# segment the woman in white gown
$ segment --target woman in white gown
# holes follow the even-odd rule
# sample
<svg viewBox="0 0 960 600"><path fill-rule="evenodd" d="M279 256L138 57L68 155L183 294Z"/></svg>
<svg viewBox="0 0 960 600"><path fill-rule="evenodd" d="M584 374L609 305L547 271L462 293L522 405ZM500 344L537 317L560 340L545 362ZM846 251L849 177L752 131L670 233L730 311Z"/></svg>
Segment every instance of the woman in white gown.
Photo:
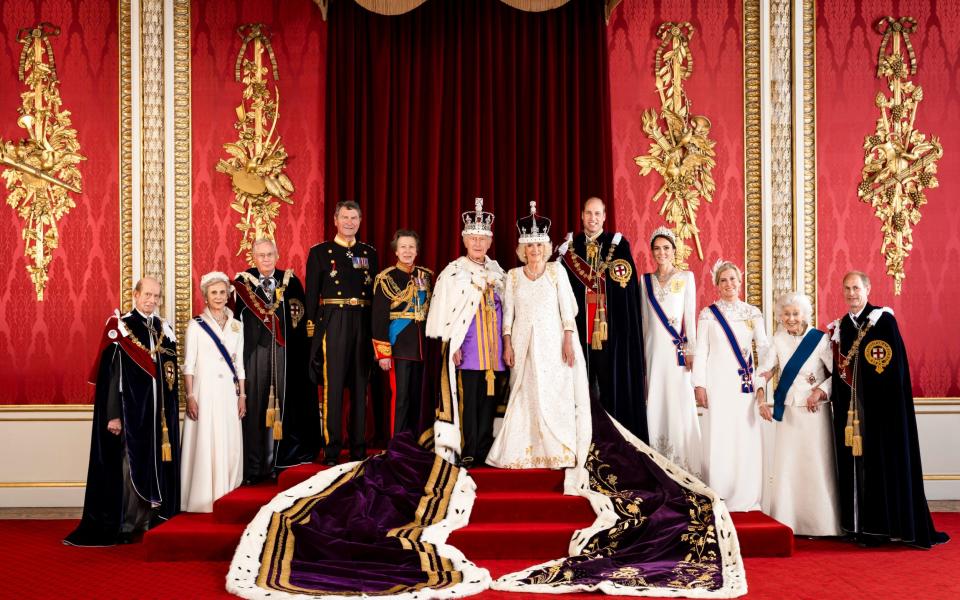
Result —
<svg viewBox="0 0 960 600"><path fill-rule="evenodd" d="M211 272L201 278L200 288L207 307L200 316L190 321L187 327L183 370L187 399L186 416L182 438L181 475L181 509L188 512L212 512L214 501L239 486L243 475L243 448L241 420L245 412L242 327L226 306L231 283L223 272Z"/></svg>
<svg viewBox="0 0 960 600"><path fill-rule="evenodd" d="M768 513L777 520L791 527L796 534L814 536L837 536L841 534L839 519L832 415L829 404L833 358L827 334L809 326L813 307L806 295L794 292L782 295L775 306L780 325L772 338L771 350L761 360L759 370L764 378L771 379L774 368L779 368L780 376L773 410L768 406L761 407L761 415L768 420L776 419L776 427Z"/></svg>
<svg viewBox="0 0 960 600"><path fill-rule="evenodd" d="M651 448L697 477L701 476L701 433L690 372L694 358L693 346L696 339L696 292L695 281L692 273L675 268L674 263L676 245L674 232L661 226L652 235L650 245L657 267L656 272L644 274L640 283L647 387L647 420Z"/></svg>
<svg viewBox="0 0 960 600"><path fill-rule="evenodd" d="M577 411L575 390L583 390L586 397L588 388L581 347L575 340L577 306L567 275L559 262L545 262L551 251L548 220L533 213L518 222L520 241L517 253L524 266L510 270L506 278L503 314L504 361L511 367L509 400L502 425L486 460L490 466L513 469L538 468L562 469L577 466Z"/></svg>
<svg viewBox="0 0 960 600"><path fill-rule="evenodd" d="M717 302L701 311L697 331L696 360L692 371L697 404L704 409L702 470L706 483L722 497L731 511L747 511L760 509L762 489L762 446L759 411L754 399L763 400L763 390L753 393L760 378L754 376L753 345L762 357L768 344L760 310L738 299L742 278L739 268L729 261L718 261L713 270L713 278L720 297Z"/></svg>

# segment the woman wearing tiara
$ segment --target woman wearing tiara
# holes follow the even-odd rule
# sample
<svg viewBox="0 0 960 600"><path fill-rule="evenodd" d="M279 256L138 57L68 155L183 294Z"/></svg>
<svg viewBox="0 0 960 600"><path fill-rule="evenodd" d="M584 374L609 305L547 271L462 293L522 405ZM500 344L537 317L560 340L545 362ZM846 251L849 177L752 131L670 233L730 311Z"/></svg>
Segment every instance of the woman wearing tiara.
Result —
<svg viewBox="0 0 960 600"><path fill-rule="evenodd" d="M523 266L509 271L506 278L503 315L503 360L511 367L509 400L501 429L486 460L490 466L509 469L540 468L558 469L574 467L577 463L577 432L586 424L577 422L589 418L589 390L581 347L575 340L577 304L567 276L559 262L546 262L552 251L549 235L550 221L535 213L535 203L531 201L531 214L518 220L519 240L517 254Z"/></svg>
<svg viewBox="0 0 960 600"><path fill-rule="evenodd" d="M693 273L675 268L674 261L676 248L675 233L662 226L651 235L650 248L658 268L654 272L644 274L640 281L647 391L647 420L651 447L698 478L701 473L701 434L690 371L694 361L693 345L696 338L696 289Z"/></svg>
<svg viewBox="0 0 960 600"><path fill-rule="evenodd" d="M713 279L719 293L719 300L701 311L697 331L696 359L692 372L697 405L704 409L702 470L706 483L723 497L731 511L759 510L762 490L762 449L759 408L764 402L764 393L754 367L753 345L761 356L765 354L768 343L760 310L739 299L742 278L740 270L733 262L719 260L714 266Z"/></svg>

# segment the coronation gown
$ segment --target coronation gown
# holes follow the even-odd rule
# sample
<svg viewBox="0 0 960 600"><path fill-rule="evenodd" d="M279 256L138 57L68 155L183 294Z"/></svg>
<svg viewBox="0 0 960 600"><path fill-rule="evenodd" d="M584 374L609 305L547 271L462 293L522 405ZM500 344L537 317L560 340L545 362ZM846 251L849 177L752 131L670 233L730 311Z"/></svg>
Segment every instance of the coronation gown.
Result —
<svg viewBox="0 0 960 600"><path fill-rule="evenodd" d="M183 373L194 377L193 389L198 403L198 417L196 421L186 417L183 432L181 466L181 509L190 512L212 512L214 501L240 486L243 475L243 446L241 421L238 412L238 397L231 370L210 336L192 319L187 326ZM200 316L220 339L232 358L239 378L244 380L243 359L243 333L241 323L233 318L232 312L225 308L228 318L222 330L207 309Z"/></svg>
<svg viewBox="0 0 960 600"><path fill-rule="evenodd" d="M705 482L722 497L732 512L759 510L762 492L762 444L759 414L753 392L743 393L741 386L740 366L726 335L708 306L701 311L697 331L697 346L693 374L693 386L706 388L709 408L703 410L703 457L702 470ZM747 357L751 355L754 342L759 354L763 357L768 343L760 310L740 300L731 303L719 300L716 304L732 329L738 343L737 350Z"/></svg>
<svg viewBox="0 0 960 600"><path fill-rule="evenodd" d="M812 353L802 365L786 395L783 420L776 423L772 470L767 512L775 519L791 527L795 534L813 536L839 536L840 531L832 414L830 408L832 353L827 335L823 335ZM765 372L777 367L782 371L799 346L809 328L797 337L781 330L773 336L770 350L761 361L759 372ZM812 390L819 388L825 392L825 399L816 413L809 412L805 402ZM767 395L768 403L773 404L773 393Z"/></svg>
<svg viewBox="0 0 960 600"><path fill-rule="evenodd" d="M645 275L641 280L642 313L647 390L647 421L651 448L698 478L701 474L701 432L690 371L684 366L678 365L675 341L654 310L647 288ZM649 275L653 293L669 323L675 331L686 335L690 352L694 350L696 335L696 292L694 276L688 271L675 271L662 287L654 273Z"/></svg>
<svg viewBox="0 0 960 600"><path fill-rule="evenodd" d="M577 305L568 278L559 263L549 262L540 278L531 281L520 268L513 269L507 274L504 300L503 335L510 334L515 360L510 376L510 395L502 426L485 461L491 466L510 469L543 468L559 469L572 467L576 465L577 440L576 395L580 391L580 402L588 402L589 390L581 347L574 339L575 366L569 367L562 360L562 345L565 331L576 332Z"/></svg>

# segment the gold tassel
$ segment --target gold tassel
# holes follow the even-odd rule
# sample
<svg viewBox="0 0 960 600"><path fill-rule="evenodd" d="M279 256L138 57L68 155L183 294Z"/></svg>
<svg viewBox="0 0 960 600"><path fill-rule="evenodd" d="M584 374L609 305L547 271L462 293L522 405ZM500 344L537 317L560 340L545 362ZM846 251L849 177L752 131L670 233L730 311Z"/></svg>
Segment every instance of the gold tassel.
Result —
<svg viewBox="0 0 960 600"><path fill-rule="evenodd" d="M162 429L161 462L172 462L172 448L169 439L169 433L165 421Z"/></svg>
<svg viewBox="0 0 960 600"><path fill-rule="evenodd" d="M602 341L608 341L608 326L605 320L600 323L600 337Z"/></svg>
<svg viewBox="0 0 960 600"><path fill-rule="evenodd" d="M271 385L268 396L268 407L266 411L266 426L271 428L274 424L276 419L276 399L273 385Z"/></svg>
<svg viewBox="0 0 960 600"><path fill-rule="evenodd" d="M487 369L485 377L487 386L486 393L487 396L494 396L494 389L495 377L493 369Z"/></svg>
<svg viewBox="0 0 960 600"><path fill-rule="evenodd" d="M276 419L273 423L273 440L281 440L283 437L282 421L280 419Z"/></svg>
<svg viewBox="0 0 960 600"><path fill-rule="evenodd" d="M862 438L860 430L860 419L855 419L853 423L852 450L852 456L862 456L863 452L862 447Z"/></svg>
<svg viewBox="0 0 960 600"><path fill-rule="evenodd" d="M848 411L848 416L847 423L844 429L844 442L846 447L851 447L853 444L854 435L853 430L854 417L853 419L854 412L852 407ZM851 407L854 400L855 399L851 398Z"/></svg>

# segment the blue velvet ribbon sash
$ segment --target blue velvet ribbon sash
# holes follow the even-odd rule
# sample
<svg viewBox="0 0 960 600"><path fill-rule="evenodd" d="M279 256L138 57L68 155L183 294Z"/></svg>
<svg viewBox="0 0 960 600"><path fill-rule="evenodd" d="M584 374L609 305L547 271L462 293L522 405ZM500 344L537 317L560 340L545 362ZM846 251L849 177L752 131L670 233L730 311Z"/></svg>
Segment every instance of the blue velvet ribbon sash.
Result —
<svg viewBox="0 0 960 600"><path fill-rule="evenodd" d="M675 346L678 366L686 366L684 347L688 340L685 334L685 322L681 321L681 331L678 333L674 327L670 324L668 319L653 291L652 280L652 273L645 273L644 280L648 299L658 319L670 335Z"/></svg>
<svg viewBox="0 0 960 600"><path fill-rule="evenodd" d="M709 307L720 325L726 336L739 365L738 373L741 381L741 393L754 393L753 378L753 360L752 353L748 353L748 358L744 357L737 340L729 324L715 303Z"/></svg>
<svg viewBox="0 0 960 600"><path fill-rule="evenodd" d="M234 383L238 385L239 381L233 360L221 341L219 337L201 317L197 316L194 319L205 332L209 335L212 340L232 372Z"/></svg>
<svg viewBox="0 0 960 600"><path fill-rule="evenodd" d="M783 368L777 388L774 394L774 405L773 418L777 421L782 421L785 405L786 396L802 366L812 354L824 334L821 330L810 329L805 335L798 347Z"/></svg>

